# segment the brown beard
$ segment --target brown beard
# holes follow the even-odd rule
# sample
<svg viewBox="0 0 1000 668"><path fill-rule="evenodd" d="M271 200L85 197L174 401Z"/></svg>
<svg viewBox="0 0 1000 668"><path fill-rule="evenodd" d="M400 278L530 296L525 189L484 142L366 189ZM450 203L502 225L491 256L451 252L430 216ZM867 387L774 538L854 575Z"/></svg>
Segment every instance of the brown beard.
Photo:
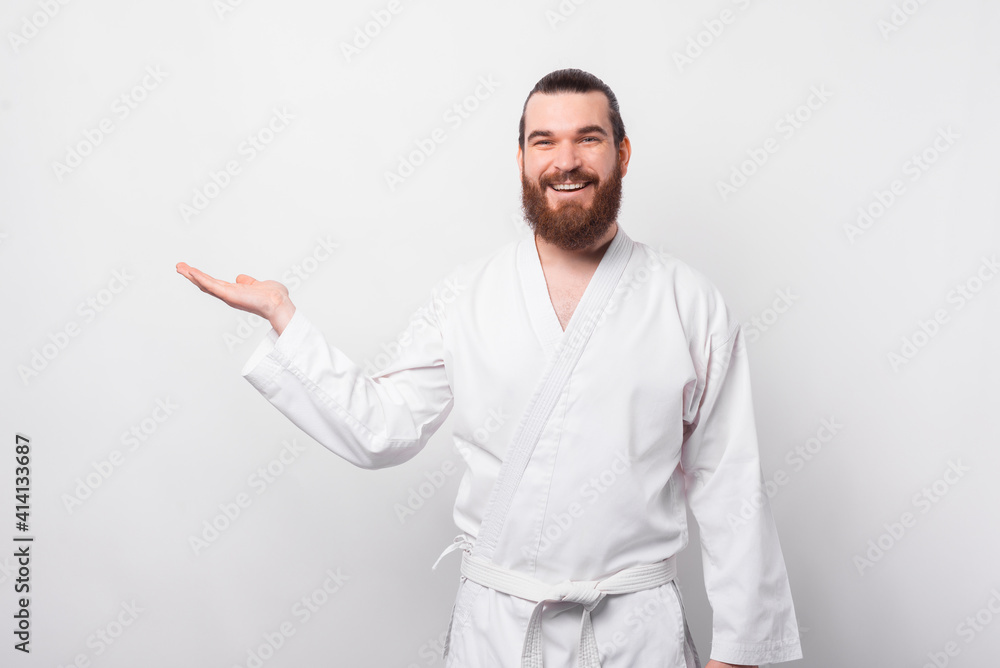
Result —
<svg viewBox="0 0 1000 668"><path fill-rule="evenodd" d="M621 165L619 160L606 182L601 182L596 176L577 169L540 179L538 184L531 182L522 174L522 209L527 223L542 239L565 250L578 250L590 247L602 238L615 221L620 207L622 188ZM569 181L590 181L595 190L593 200L589 207L573 202L567 202L554 209L549 206L545 192L550 184Z"/></svg>

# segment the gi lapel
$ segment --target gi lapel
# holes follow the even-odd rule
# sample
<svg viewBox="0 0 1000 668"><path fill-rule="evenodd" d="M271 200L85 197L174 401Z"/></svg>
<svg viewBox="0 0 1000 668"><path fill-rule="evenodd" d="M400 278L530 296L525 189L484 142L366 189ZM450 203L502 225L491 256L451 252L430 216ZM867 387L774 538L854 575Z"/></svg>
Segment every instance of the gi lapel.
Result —
<svg viewBox="0 0 1000 668"><path fill-rule="evenodd" d="M618 232L606 251L556 348L555 355L551 357L516 429L492 490L472 554L487 559L491 558L503 527L512 500L535 446L568 379L618 283L632 252L633 244L619 224Z"/></svg>

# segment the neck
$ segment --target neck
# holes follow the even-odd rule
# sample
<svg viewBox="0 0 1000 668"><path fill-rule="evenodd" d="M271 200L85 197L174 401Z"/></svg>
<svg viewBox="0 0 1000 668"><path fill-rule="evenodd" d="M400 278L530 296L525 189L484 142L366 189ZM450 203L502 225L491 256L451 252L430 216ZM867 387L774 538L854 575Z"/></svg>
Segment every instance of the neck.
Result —
<svg viewBox="0 0 1000 668"><path fill-rule="evenodd" d="M618 232L617 221L609 227L605 234L591 246L576 250L567 250L546 241L535 233L534 238L539 258L543 267L550 266L556 266L568 269L593 267L599 264L604 254Z"/></svg>

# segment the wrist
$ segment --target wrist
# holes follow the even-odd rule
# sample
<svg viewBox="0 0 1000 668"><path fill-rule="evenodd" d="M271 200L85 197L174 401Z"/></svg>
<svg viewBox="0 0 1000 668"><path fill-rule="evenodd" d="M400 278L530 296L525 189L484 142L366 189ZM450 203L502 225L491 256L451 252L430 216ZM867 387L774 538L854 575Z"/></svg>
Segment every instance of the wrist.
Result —
<svg viewBox="0 0 1000 668"><path fill-rule="evenodd" d="M283 297L281 303L272 310L268 320L275 332L280 336L291 319L295 311L295 307L288 297Z"/></svg>

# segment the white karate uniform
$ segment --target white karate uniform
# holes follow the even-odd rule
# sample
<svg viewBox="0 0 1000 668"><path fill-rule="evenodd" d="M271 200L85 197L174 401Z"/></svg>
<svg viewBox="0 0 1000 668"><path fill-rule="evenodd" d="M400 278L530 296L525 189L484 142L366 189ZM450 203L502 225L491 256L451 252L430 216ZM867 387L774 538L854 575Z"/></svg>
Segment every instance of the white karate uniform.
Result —
<svg viewBox="0 0 1000 668"><path fill-rule="evenodd" d="M699 524L706 588L713 611L712 658L735 664L775 663L801 658L798 630L782 553L763 486L743 335L715 286L686 264L629 238L621 227L601 262L617 247L630 254L623 274L543 430L518 487L492 559L495 564L549 583L600 579L628 567L667 559L687 546L686 502ZM279 410L324 446L357 466L374 469L400 464L414 456L451 413L454 443L467 464L454 506L454 521L465 537L474 542L502 460L539 377L564 334L551 303L534 241L529 237L459 267L439 283L400 337L398 357L371 377L334 346L297 309L280 338L272 329L244 366L243 375ZM602 668L696 666L675 582L637 592L606 596L591 612ZM535 603L487 588L463 577L453 613L446 665L476 668L519 666L527 625ZM541 619L545 666L576 666L582 607L570 602L546 602Z"/></svg>

